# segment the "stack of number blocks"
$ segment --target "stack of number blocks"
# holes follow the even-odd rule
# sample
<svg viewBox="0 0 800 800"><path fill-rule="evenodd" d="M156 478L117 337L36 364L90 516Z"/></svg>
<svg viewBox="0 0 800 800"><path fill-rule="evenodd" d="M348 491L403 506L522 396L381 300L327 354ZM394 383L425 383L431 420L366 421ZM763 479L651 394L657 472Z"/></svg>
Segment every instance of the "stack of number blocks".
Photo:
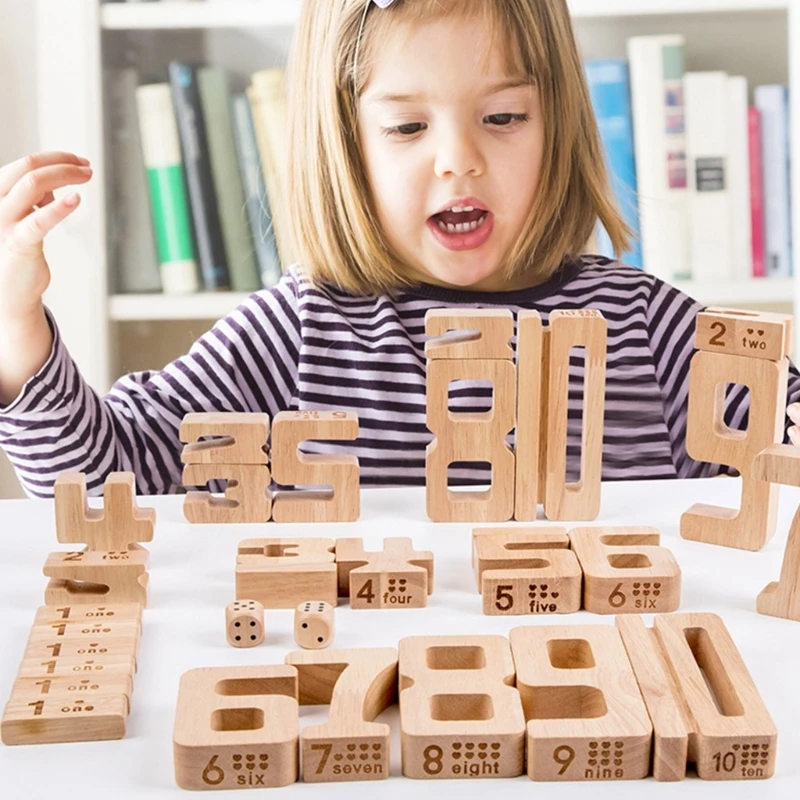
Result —
<svg viewBox="0 0 800 800"><path fill-rule="evenodd" d="M86 499L86 475L65 473L59 477L55 489L56 531L61 543L86 543L86 550L54 553L48 557L43 573L51 579L45 592L45 604L37 612L20 669L0 725L0 737L6 745L35 744L118 739L125 735L142 629L142 610L147 600L147 551L138 544L153 539L155 511L135 507L134 477L129 473L111 473L105 485L103 510L89 508Z"/></svg>

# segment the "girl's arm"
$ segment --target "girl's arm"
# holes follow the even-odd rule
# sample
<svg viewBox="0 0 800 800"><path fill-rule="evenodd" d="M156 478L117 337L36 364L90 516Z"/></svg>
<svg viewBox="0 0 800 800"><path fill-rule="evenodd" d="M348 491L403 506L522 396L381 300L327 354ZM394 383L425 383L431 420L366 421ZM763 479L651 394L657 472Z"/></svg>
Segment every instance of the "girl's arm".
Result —
<svg viewBox="0 0 800 800"><path fill-rule="evenodd" d="M688 413L689 368L694 349L696 317L705 307L677 289L655 278L648 309L649 340L657 375L663 396L665 420L672 444L673 459L679 478L710 477L722 474L737 474L731 467L696 461L689 456L686 450L686 429ZM737 430L745 430L748 424L749 406L749 394L743 385L737 385L728 391L725 415L726 425ZM790 364L787 395L787 405L800 401L800 373L794 364ZM794 424L788 415L784 427L784 443L790 443L788 430Z"/></svg>
<svg viewBox="0 0 800 800"><path fill-rule="evenodd" d="M51 313L46 311L53 338L53 346L45 365L26 382L18 396L8 405L0 405L0 446L6 451L26 492L33 497L51 498L56 477L63 472L85 472L90 494L100 495L106 476L112 471L129 471L135 474L139 494L168 494L182 485L181 443L178 434L182 419L188 412L265 412L271 415L288 408L295 392L300 340L295 279L287 274L277 287L253 295L194 343L189 352L160 371L134 372L119 379L105 397L99 397L83 379L65 347Z"/></svg>

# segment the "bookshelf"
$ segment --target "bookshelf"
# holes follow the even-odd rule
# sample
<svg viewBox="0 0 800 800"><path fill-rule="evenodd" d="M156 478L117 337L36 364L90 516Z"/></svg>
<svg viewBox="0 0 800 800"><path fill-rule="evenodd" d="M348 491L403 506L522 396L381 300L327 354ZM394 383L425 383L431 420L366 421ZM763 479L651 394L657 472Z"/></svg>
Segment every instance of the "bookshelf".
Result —
<svg viewBox="0 0 800 800"><path fill-rule="evenodd" d="M47 253L53 267L53 278L45 300L57 318L64 338L87 381L103 394L121 373L124 324L157 325L181 320L187 322L187 339L177 352L185 352L197 332L196 322L214 320L233 310L247 295L223 292L174 297L159 295L112 295L109 291L104 175L104 125L102 97L102 70L116 50L127 49L142 63L157 69L174 48L176 57L204 58L241 73L284 63L301 0L172 0L168 2L103 4L98 0L37 0L39 21L37 63L40 148L68 149L88 156L95 166L95 180L81 191L83 203L70 220L48 238ZM800 86L800 7L792 0L569 0L582 50L587 58L625 56L620 49L625 37L637 33L687 33L687 69L719 69L746 74L751 83L774 81ZM761 279L710 284L678 282L678 287L707 304L761 307L800 308L800 279ZM800 154L800 122L797 103L793 104L792 151ZM800 159L792 159L793 196L800 199ZM793 208L794 241L800 242L800 201ZM795 328L800 343L800 325Z"/></svg>

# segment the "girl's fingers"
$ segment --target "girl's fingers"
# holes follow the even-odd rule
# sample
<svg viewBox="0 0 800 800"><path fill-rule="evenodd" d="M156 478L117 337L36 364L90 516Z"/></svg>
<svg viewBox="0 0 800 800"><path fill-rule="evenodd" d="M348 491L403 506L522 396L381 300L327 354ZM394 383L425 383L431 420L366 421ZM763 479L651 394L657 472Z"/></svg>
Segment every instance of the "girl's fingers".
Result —
<svg viewBox="0 0 800 800"><path fill-rule="evenodd" d="M800 425L800 404L794 403L789 405L786 410L789 417L794 423Z"/></svg>
<svg viewBox="0 0 800 800"><path fill-rule="evenodd" d="M9 247L22 250L40 244L48 233L78 207L81 197L76 193L71 193L65 197L50 203L30 214L15 226L8 241Z"/></svg>
<svg viewBox="0 0 800 800"><path fill-rule="evenodd" d="M27 174L15 184L5 197L0 200L0 226L17 223L29 215L34 206L40 202L47 194L65 186L86 183L92 176L91 168L82 166L56 165L41 168Z"/></svg>
<svg viewBox="0 0 800 800"><path fill-rule="evenodd" d="M800 446L800 430L797 426L793 426L789 428L788 432L791 443L796 446Z"/></svg>
<svg viewBox="0 0 800 800"><path fill-rule="evenodd" d="M45 194L35 205L40 208L44 207L49 204L53 202L55 199L54 193L52 191L45 193Z"/></svg>
<svg viewBox="0 0 800 800"><path fill-rule="evenodd" d="M43 167L58 165L89 166L89 160L66 152L45 152L24 157L0 168L0 199L11 191L14 186L28 173Z"/></svg>

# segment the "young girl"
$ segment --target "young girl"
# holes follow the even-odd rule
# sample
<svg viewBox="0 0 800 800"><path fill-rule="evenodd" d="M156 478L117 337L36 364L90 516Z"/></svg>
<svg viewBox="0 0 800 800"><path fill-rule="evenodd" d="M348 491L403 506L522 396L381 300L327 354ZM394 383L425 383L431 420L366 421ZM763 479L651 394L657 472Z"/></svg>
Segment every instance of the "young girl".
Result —
<svg viewBox="0 0 800 800"><path fill-rule="evenodd" d="M257 292L165 369L124 375L102 399L83 381L41 299L50 278L42 238L78 206L77 193L55 200L53 191L92 179L88 161L68 153L44 153L9 164L0 173L0 439L29 495L51 498L54 480L63 471L85 471L91 493L97 494L110 471L133 471L139 493L168 493L181 487L179 424L188 411L277 412L298 409L351 409L360 416L360 437L354 442L305 444L306 452L357 454L364 485L424 484L426 444L425 312L441 307L536 309L546 321L552 309L598 308L608 321L608 358L603 466L604 480L711 476L727 470L691 460L685 449L689 368L698 303L647 273L582 252L599 219L620 254L626 250L628 231L611 203L597 131L565 0L307 0L303 6L288 70L289 113L286 220L296 261L274 289ZM577 357L570 372L568 473L575 480L579 470L582 363ZM491 392L480 384L464 382L451 389L453 409L487 410ZM749 396L741 387L731 393L726 420L733 428L746 426ZM453 484L486 484L489 467L472 464L452 468ZM800 375L792 366L788 400L800 400Z"/></svg>

